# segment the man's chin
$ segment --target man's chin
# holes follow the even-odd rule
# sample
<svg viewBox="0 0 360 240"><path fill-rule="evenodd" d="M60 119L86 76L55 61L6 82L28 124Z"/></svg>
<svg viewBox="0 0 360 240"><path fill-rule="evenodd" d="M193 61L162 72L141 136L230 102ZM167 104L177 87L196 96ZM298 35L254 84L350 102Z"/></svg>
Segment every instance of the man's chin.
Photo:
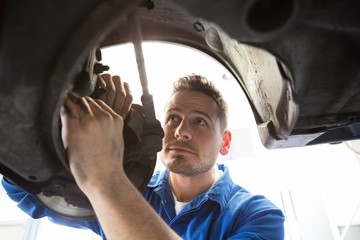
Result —
<svg viewBox="0 0 360 240"><path fill-rule="evenodd" d="M196 176L204 173L210 170L213 167L209 166L195 167L191 165L185 164L177 164L171 163L166 166L169 171L173 173L188 177Z"/></svg>

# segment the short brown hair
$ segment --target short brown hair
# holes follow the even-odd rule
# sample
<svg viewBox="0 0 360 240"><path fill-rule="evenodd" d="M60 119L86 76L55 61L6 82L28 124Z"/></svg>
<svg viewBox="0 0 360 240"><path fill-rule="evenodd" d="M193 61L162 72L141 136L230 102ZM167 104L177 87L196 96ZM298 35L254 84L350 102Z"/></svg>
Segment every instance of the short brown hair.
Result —
<svg viewBox="0 0 360 240"><path fill-rule="evenodd" d="M222 95L218 89L217 89L213 83L206 78L200 75L192 74L193 75L188 75L180 78L174 82L173 86L173 90L171 96L178 92L184 90L194 91L202 93L212 98L215 102L217 106L217 113L220 120L222 129L224 130L227 128L228 120L228 106Z"/></svg>

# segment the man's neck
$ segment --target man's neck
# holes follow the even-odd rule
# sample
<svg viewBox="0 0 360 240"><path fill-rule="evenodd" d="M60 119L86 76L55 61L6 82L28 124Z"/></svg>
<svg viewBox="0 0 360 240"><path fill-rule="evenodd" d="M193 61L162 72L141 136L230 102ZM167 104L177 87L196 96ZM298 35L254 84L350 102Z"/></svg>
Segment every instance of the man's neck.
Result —
<svg viewBox="0 0 360 240"><path fill-rule="evenodd" d="M202 174L194 176L186 176L170 172L170 181L172 190L175 195L177 200L181 202L190 202L194 198L203 193L209 190L215 181L215 174L214 167L208 171Z"/></svg>

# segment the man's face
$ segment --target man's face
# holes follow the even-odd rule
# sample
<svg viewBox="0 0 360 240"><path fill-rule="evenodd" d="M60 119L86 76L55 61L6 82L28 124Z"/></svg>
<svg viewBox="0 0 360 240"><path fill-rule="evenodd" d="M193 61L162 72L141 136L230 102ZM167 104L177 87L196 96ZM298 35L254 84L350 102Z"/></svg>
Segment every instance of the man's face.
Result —
<svg viewBox="0 0 360 240"><path fill-rule="evenodd" d="M220 120L217 114L217 106L214 100L202 93L184 90L176 93L169 101L165 109L165 116L164 129L165 135L163 139L163 149L161 153L161 158L163 163L170 171L187 176L194 176L205 172L211 169L215 163L222 145L224 132L220 127Z"/></svg>

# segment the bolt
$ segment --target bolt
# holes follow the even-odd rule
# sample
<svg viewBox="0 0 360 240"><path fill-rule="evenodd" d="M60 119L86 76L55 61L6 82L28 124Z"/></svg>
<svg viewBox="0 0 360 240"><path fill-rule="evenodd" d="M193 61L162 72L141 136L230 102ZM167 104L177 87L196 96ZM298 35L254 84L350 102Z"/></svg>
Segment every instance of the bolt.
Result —
<svg viewBox="0 0 360 240"><path fill-rule="evenodd" d="M55 189L59 191L61 191L65 189L65 185L61 183L55 183L54 186Z"/></svg>
<svg viewBox="0 0 360 240"><path fill-rule="evenodd" d="M203 32L205 30L203 24L198 21L196 22L195 22L193 26L194 26L195 29L199 32Z"/></svg>
<svg viewBox="0 0 360 240"><path fill-rule="evenodd" d="M49 197L55 196L54 195L54 193L53 192L49 190L46 190L42 192L44 196Z"/></svg>
<svg viewBox="0 0 360 240"><path fill-rule="evenodd" d="M93 72L96 74L100 74L104 72L104 71L108 71L110 69L109 66L101 64L102 63L95 63L94 66Z"/></svg>
<svg viewBox="0 0 360 240"><path fill-rule="evenodd" d="M100 48L97 48L95 52L95 56L97 61L101 61L102 59L102 54Z"/></svg>

